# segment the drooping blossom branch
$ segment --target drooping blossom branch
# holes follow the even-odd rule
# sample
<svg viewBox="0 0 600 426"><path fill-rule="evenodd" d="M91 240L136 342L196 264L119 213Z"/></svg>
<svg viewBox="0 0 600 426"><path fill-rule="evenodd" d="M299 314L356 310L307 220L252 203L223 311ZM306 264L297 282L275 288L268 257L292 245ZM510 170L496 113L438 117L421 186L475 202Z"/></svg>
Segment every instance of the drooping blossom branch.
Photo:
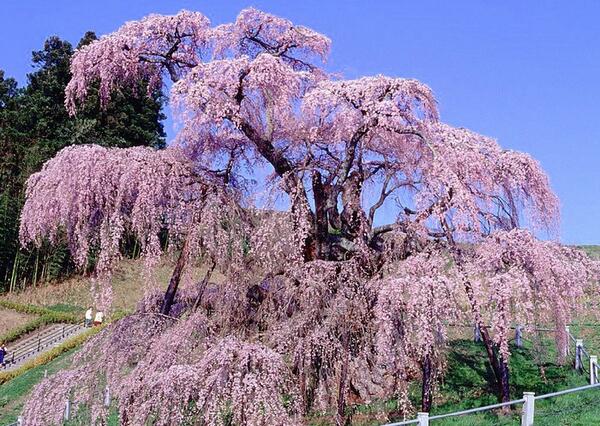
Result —
<svg viewBox="0 0 600 426"><path fill-rule="evenodd" d="M140 242L143 256L148 267L154 265L161 254L160 233L166 229L175 248L178 241L187 240L190 248L185 255L200 256L212 250L213 258L220 259L222 266L243 250L239 246L229 252L228 256L217 255L235 234L237 205L218 180L210 176L201 174L179 149L173 148L157 151L146 148L110 149L91 145L66 148L28 180L26 200L21 219L20 237L22 244L41 244L45 237L54 242L64 234L76 264L81 268L85 267L92 250L98 251L96 270L101 281L106 282L117 261L121 258L121 242L130 235ZM98 307L106 310L110 305L110 296L105 296ZM223 219L231 222L228 230L223 230Z"/></svg>
<svg viewBox="0 0 600 426"><path fill-rule="evenodd" d="M560 327L568 322L591 281L597 279L597 267L580 253L554 242L541 242L521 227L552 232L559 220L558 201L540 164L526 154L505 150L493 139L442 122L432 90L417 80L376 76L347 80L330 75L320 66L329 51L330 40L315 31L255 9L245 9L233 23L212 27L202 14L184 11L174 16L154 15L126 25L77 52L72 63L73 78L67 90L67 106L73 115L92 84L99 82L103 105L115 91L143 78L151 89L171 81L170 97L180 124L175 144L162 152L141 149L109 150L93 146L66 149L29 180L21 231L23 244L66 236L78 264L83 267L91 250L98 250L100 275L108 275L120 257L119 242L130 233L142 243L144 256L151 265L162 252L158 235L165 229L179 254L165 297L148 291L137 313L117 323L88 345L68 376L73 380L52 392L57 398L79 389L81 406L91 405L93 421L106 415L96 398L100 381L105 377L114 390L123 424L140 424L153 417L160 424L196 421L219 425L224 415L238 423L301 423L300 415L316 411L331 411L340 425L348 422L350 400L364 402L393 395L405 400L408 382L423 379L423 408L429 408L436 378L442 375L446 323L464 317L481 326L484 343L502 400L509 400L508 331L513 322L549 321ZM210 271L198 283L186 282L178 289L187 265L193 258L207 262ZM281 209L264 208L252 195L264 187L285 199ZM31 422L57 413L31 399L28 404ZM255 186L249 177L256 167L266 165L273 172ZM380 208L396 207L396 219L381 225ZM97 346L107 348L95 362L85 358ZM35 391L39 400L55 380L51 379ZM215 268L226 277L217 284L209 279ZM125 351L111 364L107 360L113 350ZM149 317L152 327L142 328Z"/></svg>

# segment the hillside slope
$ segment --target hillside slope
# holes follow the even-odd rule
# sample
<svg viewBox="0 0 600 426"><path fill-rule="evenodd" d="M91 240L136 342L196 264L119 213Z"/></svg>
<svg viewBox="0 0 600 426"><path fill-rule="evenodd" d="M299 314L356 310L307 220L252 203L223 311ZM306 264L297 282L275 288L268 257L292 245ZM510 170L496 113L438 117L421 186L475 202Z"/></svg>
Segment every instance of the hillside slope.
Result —
<svg viewBox="0 0 600 426"><path fill-rule="evenodd" d="M93 299L90 292L91 284L91 277L77 275L63 281L45 284L30 288L26 291L7 294L0 296L0 298L20 303L51 307L66 311L83 311L93 304ZM166 288L172 269L172 263L170 259L164 261L153 271L150 282L141 274L144 266L142 261L126 259L122 261L111 279L113 290L113 310L117 312L131 312L135 307L137 303L144 295L144 291L148 286L162 288ZM191 269L189 280L199 280L206 269L199 266ZM215 273L212 277L212 281L218 282L222 277Z"/></svg>

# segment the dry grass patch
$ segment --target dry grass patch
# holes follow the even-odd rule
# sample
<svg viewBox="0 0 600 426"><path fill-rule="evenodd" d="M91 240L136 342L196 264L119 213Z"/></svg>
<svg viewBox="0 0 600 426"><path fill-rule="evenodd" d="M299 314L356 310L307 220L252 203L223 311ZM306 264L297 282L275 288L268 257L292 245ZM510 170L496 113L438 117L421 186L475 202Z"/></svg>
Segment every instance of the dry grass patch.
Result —
<svg viewBox="0 0 600 426"><path fill-rule="evenodd" d="M0 335L4 334L15 328L20 327L24 325L37 317L34 315L17 312L12 310L4 309L0 309Z"/></svg>
<svg viewBox="0 0 600 426"><path fill-rule="evenodd" d="M166 289L173 267L174 262L170 259L165 259L160 265L156 267L149 278L145 278L143 273L144 263L139 260L123 260L112 276L113 294L113 309L120 311L132 311L143 296L146 288L153 288ZM34 288L29 288L25 291L6 295L4 299L19 303L46 306L67 305L84 309L92 304L91 283L91 277L75 276L64 281L45 284ZM202 266L190 268L190 277L184 281L196 282L202 279L207 269ZM218 282L224 279L220 274L214 273L211 281Z"/></svg>

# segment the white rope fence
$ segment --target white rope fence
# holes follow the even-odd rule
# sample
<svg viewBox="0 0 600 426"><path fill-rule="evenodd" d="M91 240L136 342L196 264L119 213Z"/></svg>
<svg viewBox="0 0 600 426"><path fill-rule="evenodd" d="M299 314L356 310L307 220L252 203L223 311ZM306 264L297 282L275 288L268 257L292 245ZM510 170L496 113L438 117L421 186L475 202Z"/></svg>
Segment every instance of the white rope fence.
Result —
<svg viewBox="0 0 600 426"><path fill-rule="evenodd" d="M564 390L536 396L534 392L523 392L523 398L511 401L449 413L436 415L432 415L426 412L419 412L416 419L402 421L383 425L384 426L397 426L414 424L420 426L429 426L430 422L436 420L453 417L488 411L504 407L522 404L523 406L521 416L521 426L531 426L534 424L535 412L535 401L556 397L576 392L584 391L592 389L600 388L600 383L598 379L598 357L595 355L590 355L585 348L583 343L583 339L577 339L572 335L568 326L564 328L569 339L575 343L575 368L579 371L584 371L583 355L587 356L589 360L589 385ZM522 326L516 326L515 344L520 347L522 346ZM475 327L474 332L474 340L477 341L480 336L479 330ZM566 355L570 354L570 346L567 341L566 349L564 348ZM546 329L538 328L537 331L557 331L554 329Z"/></svg>

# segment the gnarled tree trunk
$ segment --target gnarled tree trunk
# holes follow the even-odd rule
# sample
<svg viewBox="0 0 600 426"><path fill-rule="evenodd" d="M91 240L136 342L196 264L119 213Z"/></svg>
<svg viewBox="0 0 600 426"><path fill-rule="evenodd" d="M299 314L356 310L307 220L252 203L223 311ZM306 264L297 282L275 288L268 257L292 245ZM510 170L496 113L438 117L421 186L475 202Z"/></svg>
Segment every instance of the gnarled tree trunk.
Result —
<svg viewBox="0 0 600 426"><path fill-rule="evenodd" d="M430 355L426 355L424 360L422 362L422 397L421 412L430 412L432 404L433 384L432 364Z"/></svg>
<svg viewBox="0 0 600 426"><path fill-rule="evenodd" d="M480 324L481 335L486 351L486 353L494 374L497 386L498 395L500 402L506 402L510 401L509 372L508 361L503 359L503 358L497 351L489 335L487 328Z"/></svg>
<svg viewBox="0 0 600 426"><path fill-rule="evenodd" d="M160 312L164 315L168 315L172 306L181 278L181 276L187 262L189 249L188 239L185 239L182 249L179 255L167 289L164 296Z"/></svg>

